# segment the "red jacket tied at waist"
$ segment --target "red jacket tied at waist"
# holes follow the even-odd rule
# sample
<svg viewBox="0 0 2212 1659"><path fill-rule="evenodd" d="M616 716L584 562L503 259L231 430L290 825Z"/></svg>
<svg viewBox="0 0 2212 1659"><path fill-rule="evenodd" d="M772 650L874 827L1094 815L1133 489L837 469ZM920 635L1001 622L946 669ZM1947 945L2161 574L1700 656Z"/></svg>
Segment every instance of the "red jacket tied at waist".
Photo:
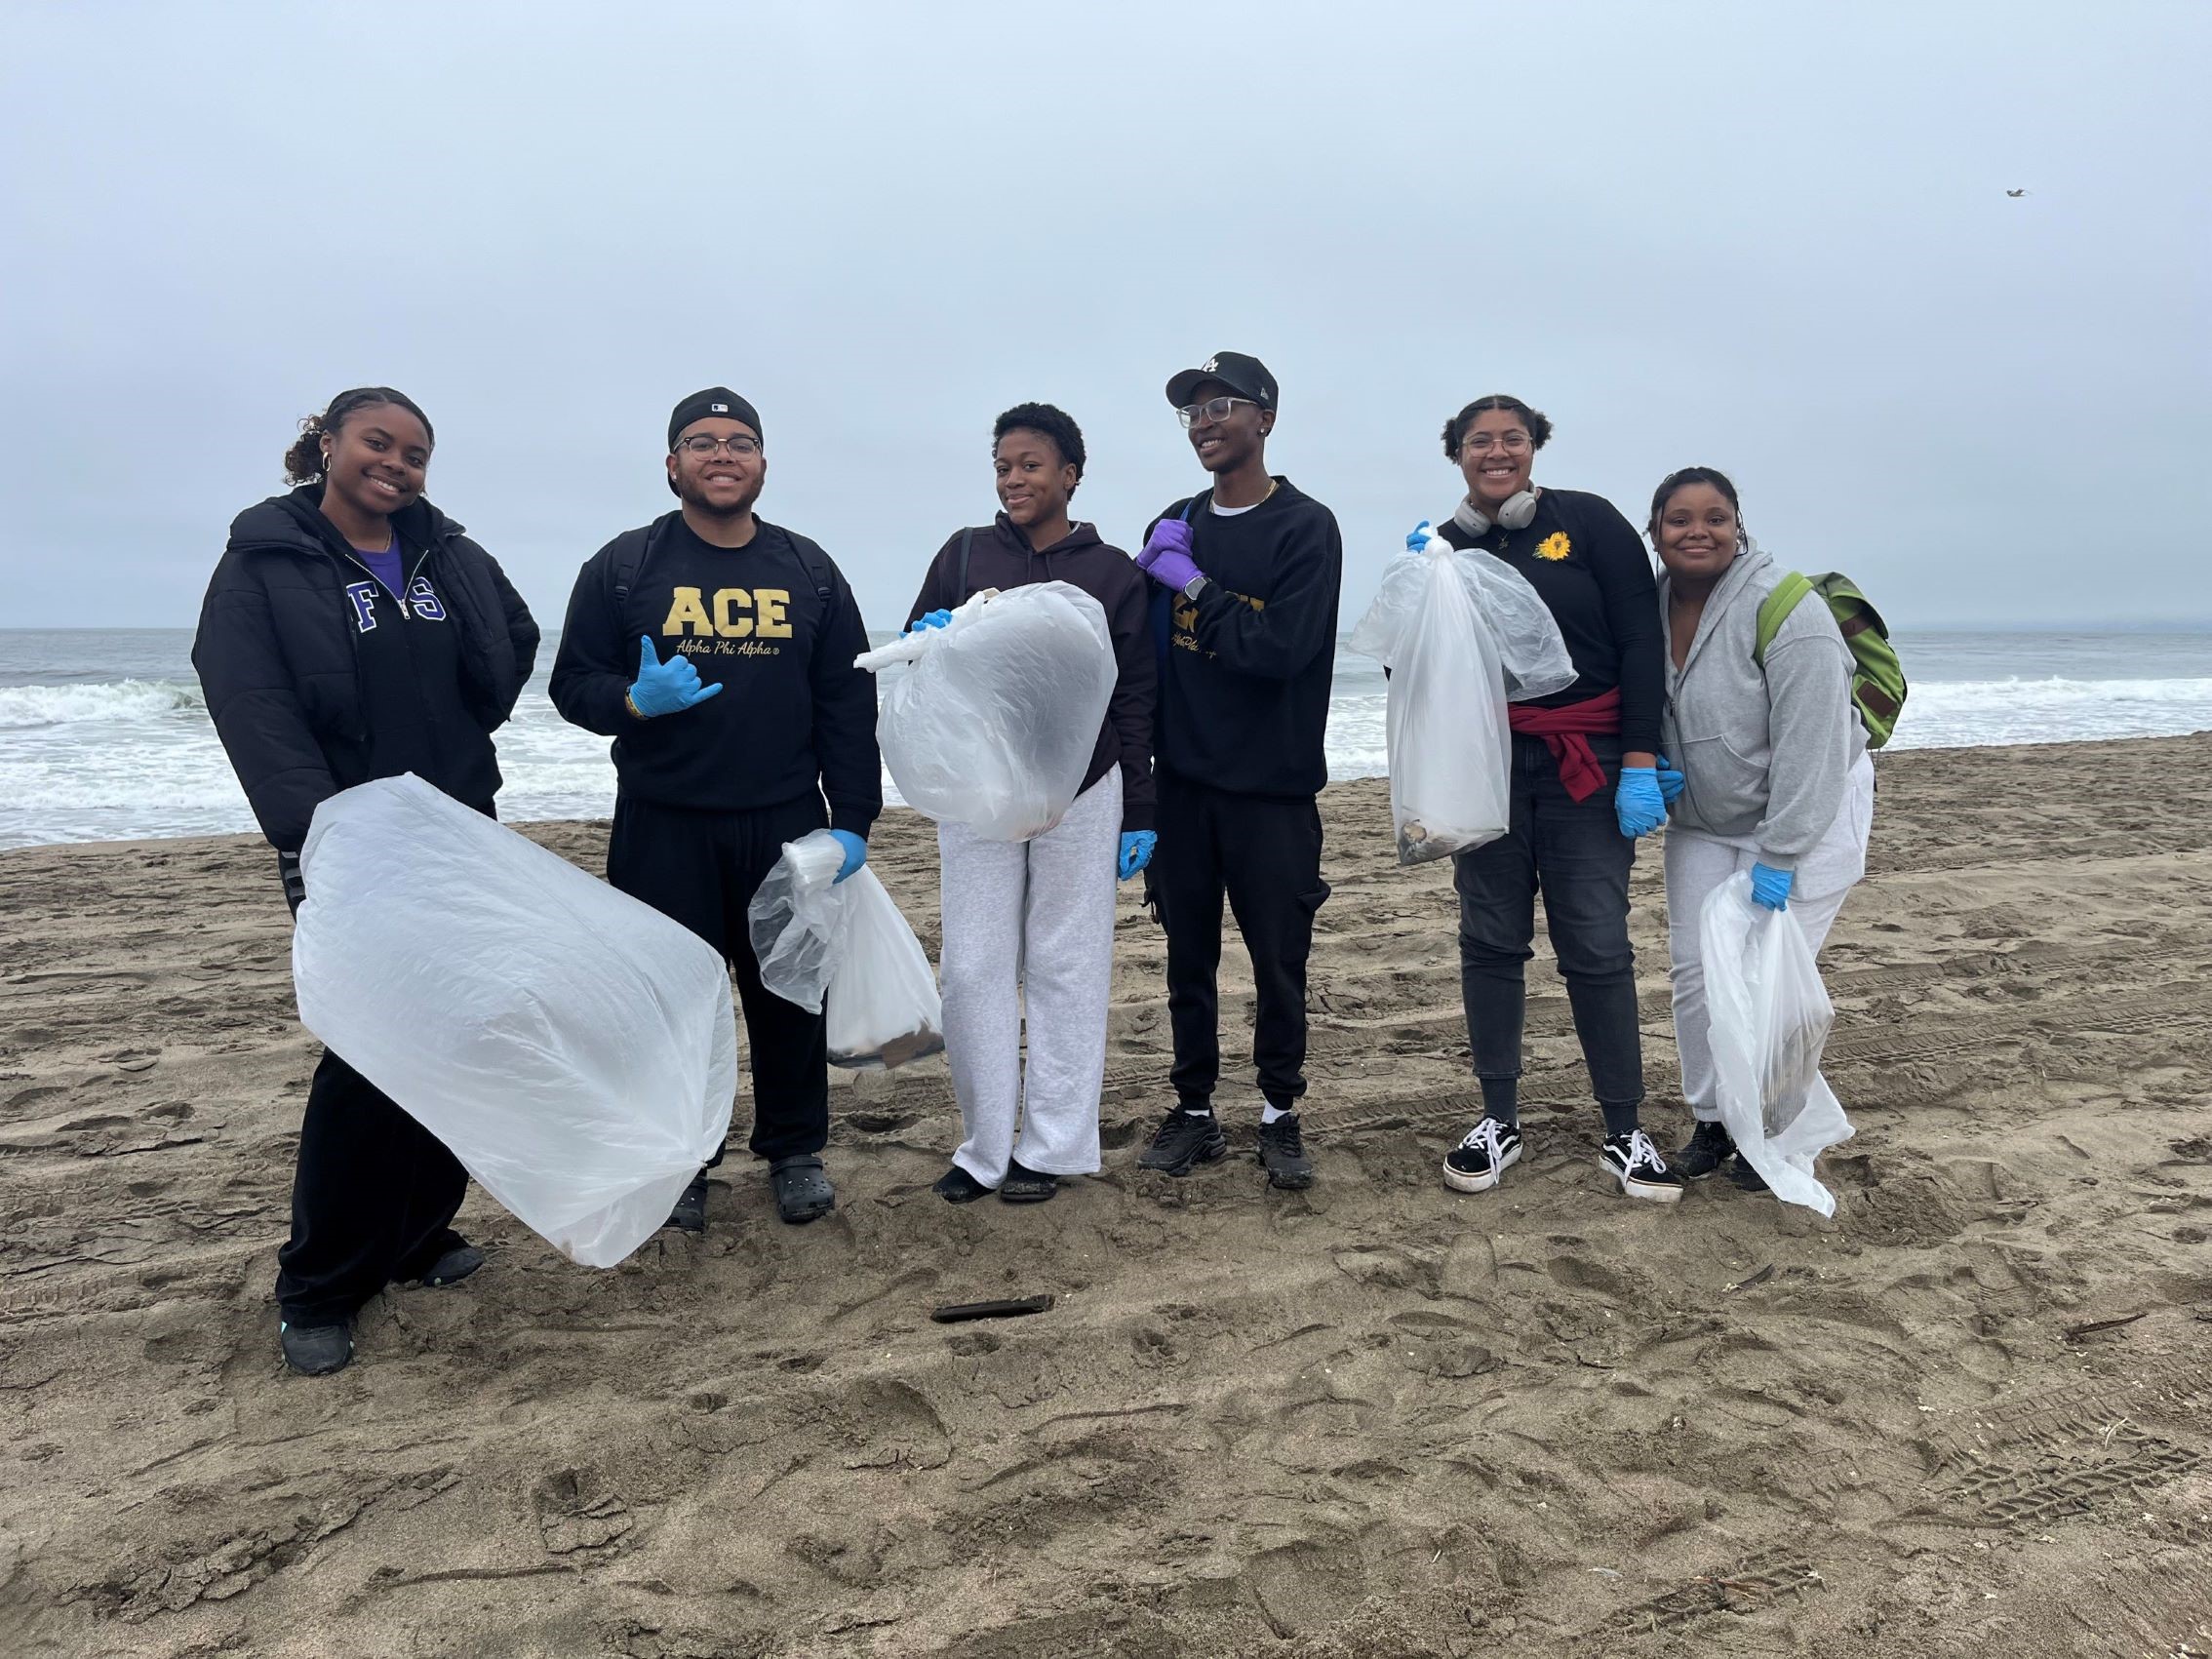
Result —
<svg viewBox="0 0 2212 1659"><path fill-rule="evenodd" d="M1617 687L1589 699L1557 708L1516 704L1507 706L1511 731L1542 738L1559 767L1561 783L1572 801L1582 802L1604 786L1603 769L1586 739L1591 734L1617 734L1621 729L1621 693Z"/></svg>

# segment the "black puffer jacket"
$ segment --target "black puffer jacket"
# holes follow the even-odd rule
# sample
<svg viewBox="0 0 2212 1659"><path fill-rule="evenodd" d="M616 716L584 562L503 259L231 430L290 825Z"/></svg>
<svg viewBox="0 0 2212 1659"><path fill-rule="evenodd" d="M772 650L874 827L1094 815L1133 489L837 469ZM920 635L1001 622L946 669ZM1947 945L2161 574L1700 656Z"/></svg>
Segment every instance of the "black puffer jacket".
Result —
<svg viewBox="0 0 2212 1659"><path fill-rule="evenodd" d="M488 809L500 780L490 733L507 720L533 665L540 630L494 560L426 500L392 515L408 577L427 579L433 605L414 609L458 631L424 660L448 662L451 672L409 675L393 651L400 635L397 602L386 600L381 636L365 627L349 589L368 575L320 508L320 487L307 486L258 503L238 516L206 596L191 655L218 735L268 841L283 852L299 849L317 804L347 787L409 770L472 806Z"/></svg>

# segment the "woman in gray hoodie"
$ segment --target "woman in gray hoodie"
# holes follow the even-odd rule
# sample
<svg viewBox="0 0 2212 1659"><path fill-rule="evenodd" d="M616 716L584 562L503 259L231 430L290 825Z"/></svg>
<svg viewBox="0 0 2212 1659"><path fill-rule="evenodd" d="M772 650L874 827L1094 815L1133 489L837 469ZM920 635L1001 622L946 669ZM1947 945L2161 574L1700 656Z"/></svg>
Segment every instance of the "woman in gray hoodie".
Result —
<svg viewBox="0 0 2212 1659"><path fill-rule="evenodd" d="M1735 1151L1718 1109L1699 924L1707 896L1738 871L1749 872L1756 903L1794 915L1817 954L1851 887L1863 876L1874 803L1874 777L1864 731L1851 700L1853 658L1826 603L1809 594L1790 611L1759 660L1756 651L1760 608L1788 573L1743 533L1736 488L1717 470L1692 466L1668 476L1655 494L1648 530L1663 566L1657 594L1668 645L1662 740L1684 779L1672 810L1665 850L1675 1024L1684 1095L1697 1120L1692 1137L1671 1162L1688 1179L1709 1175ZM1738 1184L1755 1190L1765 1184L1739 1156L1732 1172Z"/></svg>

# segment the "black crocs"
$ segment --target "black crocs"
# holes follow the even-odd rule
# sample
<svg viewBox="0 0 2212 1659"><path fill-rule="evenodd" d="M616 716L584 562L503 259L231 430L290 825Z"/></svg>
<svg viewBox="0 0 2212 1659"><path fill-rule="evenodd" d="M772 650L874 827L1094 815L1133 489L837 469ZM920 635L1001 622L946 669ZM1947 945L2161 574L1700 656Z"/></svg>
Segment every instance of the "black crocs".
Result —
<svg viewBox="0 0 2212 1659"><path fill-rule="evenodd" d="M825 1172L820 1156L801 1155L772 1162L768 1171L781 1220L794 1226L809 1223L834 1210L836 1202L835 1190Z"/></svg>

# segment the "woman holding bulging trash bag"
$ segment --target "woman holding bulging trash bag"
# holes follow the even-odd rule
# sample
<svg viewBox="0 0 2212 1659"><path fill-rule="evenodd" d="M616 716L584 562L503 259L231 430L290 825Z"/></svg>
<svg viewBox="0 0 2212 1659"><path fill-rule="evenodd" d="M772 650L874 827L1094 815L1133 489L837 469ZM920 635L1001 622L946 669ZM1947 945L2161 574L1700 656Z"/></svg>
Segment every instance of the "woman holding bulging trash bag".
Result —
<svg viewBox="0 0 2212 1659"><path fill-rule="evenodd" d="M410 399L387 387L347 390L305 423L284 459L294 489L240 513L207 593L191 655L218 736L279 862L286 899L296 914L304 898L298 854L318 804L354 785L412 772L467 806L491 815L501 780L491 733L507 720L533 664L540 630L494 560L421 495L434 442L429 420ZM311 1084L297 1150L291 1237L279 1253L280 1346L291 1368L311 1375L338 1370L352 1359L352 1316L392 1281L447 1285L474 1272L484 1257L451 1229L468 1177L448 1149L336 1054L326 1051Z"/></svg>
<svg viewBox="0 0 2212 1659"><path fill-rule="evenodd" d="M1001 512L990 526L957 532L935 556L914 603L910 627L942 626L951 611L978 592L1051 581L1069 583L1095 598L1105 612L1118 671L1106 714L1077 798L1057 826L1025 842L989 841L959 822L940 821L942 946L939 970L946 1049L967 1136L934 1190L949 1203L968 1203L996 1190L1007 1203L1048 1201L1062 1175L1096 1172L1117 886L1145 869L1155 843L1151 749L1156 675L1145 577L1128 556L1068 514L1086 457L1077 423L1053 406L1027 402L995 421L993 456ZM1027 1064L1021 1050L1027 1007Z"/></svg>
<svg viewBox="0 0 2212 1659"><path fill-rule="evenodd" d="M1554 615L1579 677L1565 691L1510 706L1510 827L1504 836L1454 857L1464 1003L1484 1114L1444 1161L1443 1179L1455 1190L1474 1194L1495 1188L1523 1153L1518 1111L1524 1009L1524 966L1530 957L1538 891L1604 1126L1599 1159L1629 1198L1679 1202L1682 1185L1639 1125L1643 1087L1637 994L1628 929L1629 879L1637 842L1666 820L1657 753L1663 690L1663 652L1650 562L1633 528L1609 502L1595 494L1533 485L1533 459L1553 432L1547 417L1517 398L1493 394L1467 405L1443 426L1443 449L1465 476L1467 495L1439 532L1451 546L1492 552L1524 576Z"/></svg>
<svg viewBox="0 0 2212 1659"><path fill-rule="evenodd" d="M1817 594L1807 593L1789 610L1760 651L1761 610L1788 573L1744 533L1736 489L1718 470L1691 466L1665 478L1652 499L1649 533L1662 564L1657 598L1668 640L1663 745L1684 777L1664 848L1674 1012L1684 1097L1697 1122L1691 1138L1676 1155L1675 1167L1690 1180L1710 1175L1736 1151L1719 1115L1706 998L1701 921L1707 897L1737 871L1749 873L1754 903L1794 917L1817 954L1849 890L1864 875L1876 788L1866 731L1852 702L1853 657L1834 614ZM1730 1171L1738 1185L1758 1191L1766 1184L1739 1153Z"/></svg>

